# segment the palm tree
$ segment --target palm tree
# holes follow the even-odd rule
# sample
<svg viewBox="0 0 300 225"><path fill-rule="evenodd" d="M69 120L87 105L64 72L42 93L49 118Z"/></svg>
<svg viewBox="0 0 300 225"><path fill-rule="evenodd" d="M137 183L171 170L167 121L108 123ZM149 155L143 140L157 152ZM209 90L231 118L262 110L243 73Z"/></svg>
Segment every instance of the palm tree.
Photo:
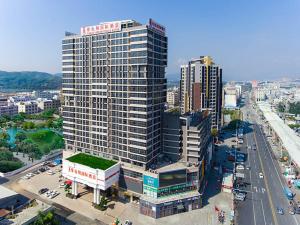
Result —
<svg viewBox="0 0 300 225"><path fill-rule="evenodd" d="M37 218L33 224L34 225L58 225L60 224L58 220L55 217L54 213L51 211L50 211L46 213L40 211L38 214Z"/></svg>

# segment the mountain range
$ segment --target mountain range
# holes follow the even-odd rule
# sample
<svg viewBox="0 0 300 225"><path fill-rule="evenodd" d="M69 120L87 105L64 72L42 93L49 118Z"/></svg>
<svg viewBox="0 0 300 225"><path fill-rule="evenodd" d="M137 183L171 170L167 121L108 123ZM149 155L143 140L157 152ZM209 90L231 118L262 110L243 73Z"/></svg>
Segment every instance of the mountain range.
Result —
<svg viewBox="0 0 300 225"><path fill-rule="evenodd" d="M40 90L58 89L61 88L62 77L61 74L51 74L43 72L31 71L14 72L0 71L0 91L13 90L25 91Z"/></svg>

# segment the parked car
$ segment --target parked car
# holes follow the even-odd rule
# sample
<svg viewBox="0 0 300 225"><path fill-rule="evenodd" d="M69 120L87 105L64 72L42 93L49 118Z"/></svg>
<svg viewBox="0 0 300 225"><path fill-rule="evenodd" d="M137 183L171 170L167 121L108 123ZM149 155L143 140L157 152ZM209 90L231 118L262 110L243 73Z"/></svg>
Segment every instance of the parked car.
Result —
<svg viewBox="0 0 300 225"><path fill-rule="evenodd" d="M43 188L38 191L39 194L43 194L47 192L48 191L50 190L47 188Z"/></svg>
<svg viewBox="0 0 300 225"><path fill-rule="evenodd" d="M236 193L234 197L236 200L243 201L245 200L246 195L243 193L237 192L239 193Z"/></svg>
<svg viewBox="0 0 300 225"><path fill-rule="evenodd" d="M126 220L124 225L132 225L132 222L128 220Z"/></svg>
<svg viewBox="0 0 300 225"><path fill-rule="evenodd" d="M52 171L50 170L46 172L48 173L46 174L50 175L54 175L55 173Z"/></svg>
<svg viewBox="0 0 300 225"><path fill-rule="evenodd" d="M259 178L263 178L264 177L262 172L259 173Z"/></svg>
<svg viewBox="0 0 300 225"><path fill-rule="evenodd" d="M33 170L33 174L37 175L40 174L39 170L35 170L34 172Z"/></svg>
<svg viewBox="0 0 300 225"><path fill-rule="evenodd" d="M237 164L236 169L240 170L244 170L244 166L242 165L238 165Z"/></svg>

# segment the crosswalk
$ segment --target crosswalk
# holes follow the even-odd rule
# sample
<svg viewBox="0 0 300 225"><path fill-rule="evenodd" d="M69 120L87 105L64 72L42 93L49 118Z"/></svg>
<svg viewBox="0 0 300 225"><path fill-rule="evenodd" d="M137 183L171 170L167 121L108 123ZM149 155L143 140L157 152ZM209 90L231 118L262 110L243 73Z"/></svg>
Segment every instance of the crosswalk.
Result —
<svg viewBox="0 0 300 225"><path fill-rule="evenodd" d="M264 194L266 190L265 188L253 186L253 192L260 193Z"/></svg>

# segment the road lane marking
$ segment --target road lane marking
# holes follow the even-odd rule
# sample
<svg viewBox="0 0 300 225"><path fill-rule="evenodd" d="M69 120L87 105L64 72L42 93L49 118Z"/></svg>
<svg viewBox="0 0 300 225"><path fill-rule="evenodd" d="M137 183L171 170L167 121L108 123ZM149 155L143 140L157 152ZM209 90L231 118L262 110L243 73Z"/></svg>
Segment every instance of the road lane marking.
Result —
<svg viewBox="0 0 300 225"><path fill-rule="evenodd" d="M275 225L279 225L277 219L275 212L273 201L271 197L270 190L268 185L268 181L267 176L264 176L264 179L267 192L271 208L273 219L275 223ZM264 170L263 163L260 155L258 152L258 155L261 166L263 174L266 175L265 171ZM253 132L257 150L259 151L259 147L257 141L255 131L255 126L254 128L254 132Z"/></svg>
<svg viewBox="0 0 300 225"><path fill-rule="evenodd" d="M278 172L277 168L274 163L271 153L271 151L273 151L268 144L265 139L263 135L262 139L263 137L264 142L267 147L267 150L271 158L272 163L275 168L275 170L277 174L279 181L283 189L285 187L283 186L281 178ZM296 217L294 216L293 218L297 225L299 225L299 223ZM260 126L259 129L262 134ZM287 199L285 200L288 202L290 202ZM271 176L273 175L271 174L270 174Z"/></svg>
<svg viewBox="0 0 300 225"><path fill-rule="evenodd" d="M256 219L254 206L254 202L253 200L251 201L252 203L253 217L254 221L254 225L256 225ZM249 176L250 178L250 187L252 191L252 177L251 175L252 171L250 166ZM249 166L251 162L250 157L249 150L247 146L247 152L248 154ZM248 142L247 133L246 135L246 143L248 147ZM253 192L251 193L252 199L254 199L254 194Z"/></svg>
<svg viewBox="0 0 300 225"><path fill-rule="evenodd" d="M262 198L260 201L261 203L263 215L264 220L264 224L266 225L266 221L264 209L262 201Z"/></svg>

